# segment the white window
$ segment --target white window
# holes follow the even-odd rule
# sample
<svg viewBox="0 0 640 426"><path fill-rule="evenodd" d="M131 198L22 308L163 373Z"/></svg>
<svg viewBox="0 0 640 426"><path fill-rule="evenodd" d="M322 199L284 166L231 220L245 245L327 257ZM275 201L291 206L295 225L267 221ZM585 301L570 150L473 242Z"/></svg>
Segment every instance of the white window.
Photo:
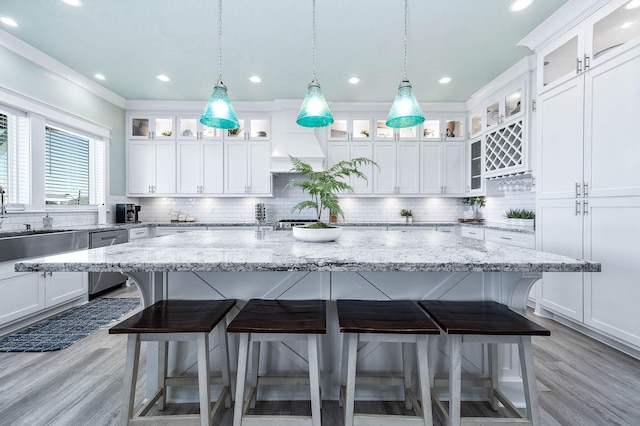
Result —
<svg viewBox="0 0 640 426"><path fill-rule="evenodd" d="M30 150L28 120L25 114L0 105L0 185L5 192L5 203L30 204Z"/></svg>
<svg viewBox="0 0 640 426"><path fill-rule="evenodd" d="M104 145L101 140L52 126L45 126L45 203L49 205L77 205L100 204L104 203Z"/></svg>

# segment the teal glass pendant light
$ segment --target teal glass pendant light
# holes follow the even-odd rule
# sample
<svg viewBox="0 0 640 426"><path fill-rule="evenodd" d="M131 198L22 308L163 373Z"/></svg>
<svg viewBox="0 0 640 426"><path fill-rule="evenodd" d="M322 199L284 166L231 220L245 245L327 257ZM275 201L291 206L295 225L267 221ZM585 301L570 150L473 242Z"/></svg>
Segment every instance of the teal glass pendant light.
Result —
<svg viewBox="0 0 640 426"><path fill-rule="evenodd" d="M222 81L222 0L219 0L218 10L219 26L219 74L218 79L214 87L213 92L206 105L201 116L200 121L203 125L214 128L227 129L235 129L240 127L237 117L228 97L227 88Z"/></svg>
<svg viewBox="0 0 640 426"><path fill-rule="evenodd" d="M391 108L386 123L387 126L393 128L404 128L418 125L425 121L424 115L418 102L413 94L411 84L408 79L407 74L407 33L408 11L408 0L405 0L404 11L404 76L399 86L397 95Z"/></svg>
<svg viewBox="0 0 640 426"><path fill-rule="evenodd" d="M308 87L307 93L302 104L296 123L301 126L306 127L323 127L332 124L334 120L327 103L322 93L320 85L316 78L316 54L315 31L315 0L312 0L313 17L312 34L313 60L313 78Z"/></svg>

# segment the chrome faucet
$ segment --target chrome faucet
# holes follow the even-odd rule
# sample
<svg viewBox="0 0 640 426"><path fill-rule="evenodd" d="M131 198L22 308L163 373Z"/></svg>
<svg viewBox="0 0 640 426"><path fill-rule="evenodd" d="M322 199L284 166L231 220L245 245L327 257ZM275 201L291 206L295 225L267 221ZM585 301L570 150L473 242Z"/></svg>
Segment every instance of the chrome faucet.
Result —
<svg viewBox="0 0 640 426"><path fill-rule="evenodd" d="M6 209L4 201L4 197L5 191L3 187L1 185L0 187L0 217L5 217L6 213Z"/></svg>

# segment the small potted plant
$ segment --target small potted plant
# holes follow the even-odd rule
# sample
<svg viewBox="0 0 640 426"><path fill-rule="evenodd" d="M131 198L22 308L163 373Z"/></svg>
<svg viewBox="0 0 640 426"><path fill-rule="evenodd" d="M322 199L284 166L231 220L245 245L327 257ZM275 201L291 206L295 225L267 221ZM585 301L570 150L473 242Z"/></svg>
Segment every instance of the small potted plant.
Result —
<svg viewBox="0 0 640 426"><path fill-rule="evenodd" d="M524 209L509 209L505 214L507 220L507 224L519 226L534 227L535 223L535 212L530 210Z"/></svg>
<svg viewBox="0 0 640 426"><path fill-rule="evenodd" d="M407 225L413 222L413 217L412 212L411 210L403 209L400 212L400 216L404 217Z"/></svg>
<svg viewBox="0 0 640 426"><path fill-rule="evenodd" d="M484 196L478 196L476 197L466 197L462 198L462 204L468 205L470 210L473 210L473 219L480 220L480 213L479 209L485 206L486 201Z"/></svg>
<svg viewBox="0 0 640 426"><path fill-rule="evenodd" d="M371 164L378 166L374 161L364 157L355 158L351 160L339 162L324 171L314 171L310 165L297 158L289 156L293 165L291 171L304 175L306 179L289 183L286 187L297 187L308 193L311 199L303 201L293 206L292 212L308 209L314 210L317 222L310 225L293 228L293 236L298 239L311 242L324 242L336 240L341 234L342 228L325 224L321 219L324 210L344 218L344 213L339 204L338 192L353 192L352 187L346 182L351 175L367 180L366 176L357 168L361 166Z"/></svg>

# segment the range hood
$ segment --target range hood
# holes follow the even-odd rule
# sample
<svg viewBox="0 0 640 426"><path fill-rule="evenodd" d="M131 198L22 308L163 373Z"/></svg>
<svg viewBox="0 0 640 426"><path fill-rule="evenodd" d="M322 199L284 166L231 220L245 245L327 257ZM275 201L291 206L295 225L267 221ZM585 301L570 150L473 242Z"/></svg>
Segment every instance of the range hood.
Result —
<svg viewBox="0 0 640 426"><path fill-rule="evenodd" d="M315 171L320 171L324 169L323 165L325 158L324 152L313 128L305 128L296 124L296 119L298 114L298 110L283 110L278 113L272 115L272 135L271 144L272 148L271 161L271 173L291 173L292 166L289 155L298 158L311 165ZM326 130L323 127L320 131Z"/></svg>

